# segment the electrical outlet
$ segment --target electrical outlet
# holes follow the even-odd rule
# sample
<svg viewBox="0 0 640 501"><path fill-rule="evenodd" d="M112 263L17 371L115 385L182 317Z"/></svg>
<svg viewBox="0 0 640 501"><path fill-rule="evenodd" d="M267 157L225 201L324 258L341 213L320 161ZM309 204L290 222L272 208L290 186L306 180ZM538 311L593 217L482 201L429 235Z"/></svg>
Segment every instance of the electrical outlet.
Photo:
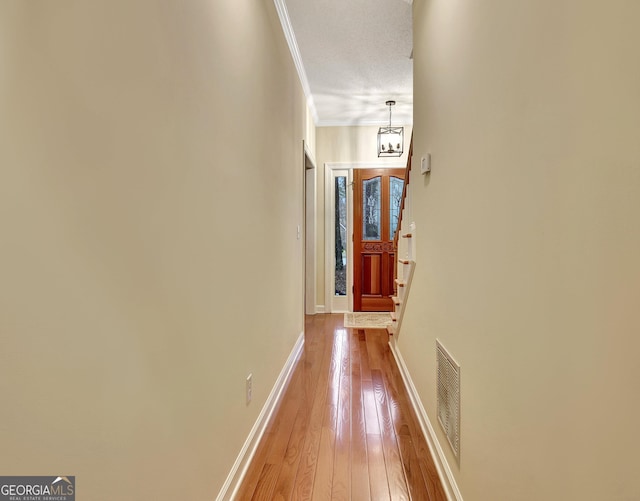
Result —
<svg viewBox="0 0 640 501"><path fill-rule="evenodd" d="M252 398L252 374L249 374L246 379L246 402L247 406L251 402Z"/></svg>

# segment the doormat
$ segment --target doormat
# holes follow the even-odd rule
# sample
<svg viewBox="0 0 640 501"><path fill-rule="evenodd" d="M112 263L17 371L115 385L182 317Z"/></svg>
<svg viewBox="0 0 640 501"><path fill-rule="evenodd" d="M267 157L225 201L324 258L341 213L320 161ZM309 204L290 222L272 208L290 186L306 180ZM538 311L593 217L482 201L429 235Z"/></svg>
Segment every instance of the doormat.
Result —
<svg viewBox="0 0 640 501"><path fill-rule="evenodd" d="M373 313L369 312L356 312L352 313L344 313L344 328L379 328L383 329L392 323L391 317L388 312L377 312Z"/></svg>

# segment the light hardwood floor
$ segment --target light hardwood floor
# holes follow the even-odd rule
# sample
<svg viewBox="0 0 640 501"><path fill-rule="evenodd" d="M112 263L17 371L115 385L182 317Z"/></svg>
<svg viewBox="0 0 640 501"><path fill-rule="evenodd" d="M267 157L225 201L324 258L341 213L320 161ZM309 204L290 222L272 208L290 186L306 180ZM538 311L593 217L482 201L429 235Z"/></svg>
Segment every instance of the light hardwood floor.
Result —
<svg viewBox="0 0 640 501"><path fill-rule="evenodd" d="M442 501L446 500L429 451L403 385L401 377L389 348L387 331L348 329L343 328L343 315L318 315L306 317L304 350L297 363L286 391L268 426L238 493L236 500L407 500Z"/></svg>

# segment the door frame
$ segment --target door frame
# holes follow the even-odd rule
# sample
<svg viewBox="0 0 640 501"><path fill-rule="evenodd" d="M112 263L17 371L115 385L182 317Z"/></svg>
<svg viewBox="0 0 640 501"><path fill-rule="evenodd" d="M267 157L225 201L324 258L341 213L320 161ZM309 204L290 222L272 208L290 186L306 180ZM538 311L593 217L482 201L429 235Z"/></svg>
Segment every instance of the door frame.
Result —
<svg viewBox="0 0 640 501"><path fill-rule="evenodd" d="M373 169L380 168L387 169L406 168L406 162L399 161L387 162L376 162L328 162L324 164L325 184L324 182L325 244L324 288L325 296L325 313L353 312L353 239L353 169ZM347 182L348 189L347 194L347 292L346 301L340 299L335 301L336 297L333 286L335 279L335 254L334 250L335 240L334 228L335 224L335 211L331 210L334 203L334 184L337 171L348 171Z"/></svg>
<svg viewBox="0 0 640 501"><path fill-rule="evenodd" d="M317 258L316 246L317 242L316 216L317 212L317 174L316 163L306 141L303 140L303 222L302 226L303 236L303 288L304 297L303 316L316 314L316 287L317 279L316 274L317 266L316 262Z"/></svg>

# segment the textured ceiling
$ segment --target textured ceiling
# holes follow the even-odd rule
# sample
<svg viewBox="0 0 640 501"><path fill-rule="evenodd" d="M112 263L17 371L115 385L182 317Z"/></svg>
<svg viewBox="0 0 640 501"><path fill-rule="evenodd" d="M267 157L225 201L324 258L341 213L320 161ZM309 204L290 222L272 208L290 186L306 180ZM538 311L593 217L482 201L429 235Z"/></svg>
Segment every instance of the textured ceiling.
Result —
<svg viewBox="0 0 640 501"><path fill-rule="evenodd" d="M357 125L388 124L389 113L385 101L392 99L398 103L393 108L392 125L407 125L413 123L413 66L410 57L412 50L412 0L275 0L284 29L310 103L313 107L317 125Z"/></svg>

